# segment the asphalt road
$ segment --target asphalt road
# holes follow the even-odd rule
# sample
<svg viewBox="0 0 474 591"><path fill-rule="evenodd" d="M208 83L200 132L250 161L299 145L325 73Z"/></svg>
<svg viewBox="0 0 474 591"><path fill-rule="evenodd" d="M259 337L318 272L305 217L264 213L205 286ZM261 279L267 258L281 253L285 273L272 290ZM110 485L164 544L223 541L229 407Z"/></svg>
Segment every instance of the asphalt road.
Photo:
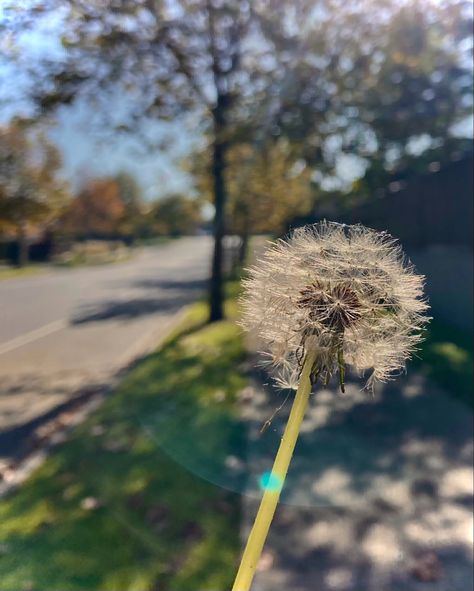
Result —
<svg viewBox="0 0 474 591"><path fill-rule="evenodd" d="M34 277L26 277L0 282L0 430L10 430L43 414L64 401L78 386L104 381L166 334L182 308L203 292L208 274L211 242L207 236L184 239L161 246L145 248L128 261L110 265L73 269L59 269Z"/></svg>

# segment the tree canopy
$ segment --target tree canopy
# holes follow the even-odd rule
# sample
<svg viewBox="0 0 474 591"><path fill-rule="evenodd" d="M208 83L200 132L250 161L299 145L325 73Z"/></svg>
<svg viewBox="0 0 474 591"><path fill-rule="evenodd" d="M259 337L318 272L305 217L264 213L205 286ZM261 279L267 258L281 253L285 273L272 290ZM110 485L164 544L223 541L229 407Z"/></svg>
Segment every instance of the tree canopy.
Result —
<svg viewBox="0 0 474 591"><path fill-rule="evenodd" d="M24 264L27 259L26 234L30 225L51 220L61 209L68 200L68 189L65 183L59 180L57 174L61 162L58 150L48 142L44 134L30 125L29 121L15 120L7 126L0 128L0 223L3 229L16 231L20 241L20 264Z"/></svg>
<svg viewBox="0 0 474 591"><path fill-rule="evenodd" d="M151 209L147 215L146 219L154 235L169 236L174 236L191 235L195 233L202 221L201 202L197 199L188 197L178 194L172 194L159 199L152 205Z"/></svg>
<svg viewBox="0 0 474 591"><path fill-rule="evenodd" d="M471 28L472 16L467 0L354 1L274 0L115 0L111 3L47 0L26 5L5 4L3 29L7 33L4 54L13 62L22 58L15 48L15 38L54 10L61 22L63 52L55 59L47 58L29 75L35 80L30 97L42 117L82 97L94 102L94 111L101 112L104 128L116 133L133 133L143 138L145 147L152 141L146 131L149 118L174 119L192 115L207 143L209 184L215 213L213 227L215 243L210 288L211 320L222 318L222 239L226 229L226 214L245 211L245 197L234 198L238 167L247 167L249 149L256 157L251 176L254 187L261 172L279 166L273 160L285 144L285 161L289 167L298 162L305 174L320 182L337 175L341 154L360 159L367 173L356 186L363 195L372 195L391 180L436 160L451 160L470 143L452 130L472 112ZM258 189L258 201L265 210L271 193ZM121 96L121 109L110 109L111 97ZM283 186L296 191L285 173Z"/></svg>
<svg viewBox="0 0 474 591"><path fill-rule="evenodd" d="M119 184L115 179L111 178L89 180L74 199L63 216L61 222L62 230L81 238L102 237L112 237L118 234L120 225L124 218L126 209L124 203L121 198Z"/></svg>

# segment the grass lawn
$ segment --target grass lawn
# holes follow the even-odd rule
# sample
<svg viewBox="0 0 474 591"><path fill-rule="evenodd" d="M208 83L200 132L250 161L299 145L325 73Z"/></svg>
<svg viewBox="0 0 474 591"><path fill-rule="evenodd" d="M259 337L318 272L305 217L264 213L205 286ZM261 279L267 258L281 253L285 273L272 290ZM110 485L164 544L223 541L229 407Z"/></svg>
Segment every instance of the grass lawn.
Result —
<svg viewBox="0 0 474 591"><path fill-rule="evenodd" d="M206 305L199 303L192 307L182 325L160 350L141 361L112 396L53 453L19 491L0 501L0 590L5 591L33 590L38 591L98 590L129 591L225 591L231 585L239 549L239 497L236 493L239 475L235 467L242 459L243 435L236 406L237 394L246 384L240 367L246 359L239 329L230 320L205 326ZM228 302L229 317L235 316L235 301L231 297Z"/></svg>
<svg viewBox="0 0 474 591"><path fill-rule="evenodd" d="M37 265L28 265L24 267L20 267L0 266L0 281L3 280L32 275L38 274L47 271L48 267L39 264Z"/></svg>
<svg viewBox="0 0 474 591"><path fill-rule="evenodd" d="M172 241L180 238L180 236L162 236L158 237L137 239L136 243L137 246L158 246L162 245L167 244Z"/></svg>
<svg viewBox="0 0 474 591"><path fill-rule="evenodd" d="M415 364L422 367L426 374L437 382L455 397L472 407L473 403L473 342L470 336L455 328L433 319L428 328L426 338L419 353L419 359L415 359Z"/></svg>

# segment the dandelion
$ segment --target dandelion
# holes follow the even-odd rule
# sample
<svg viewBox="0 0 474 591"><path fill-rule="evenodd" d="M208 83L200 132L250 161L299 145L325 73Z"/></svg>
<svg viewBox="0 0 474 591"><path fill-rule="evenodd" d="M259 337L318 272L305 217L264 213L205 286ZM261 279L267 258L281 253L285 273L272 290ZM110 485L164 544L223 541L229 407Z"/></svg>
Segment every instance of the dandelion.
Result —
<svg viewBox="0 0 474 591"><path fill-rule="evenodd" d="M342 390L346 363L360 373L370 372L367 385L372 388L376 381L386 381L405 366L405 362L422 338L421 330L426 321L425 313L428 306L423 298L424 278L414 272L413 266L406 262L400 247L390 235L370 230L360 225L352 226L324 222L317 225L297 229L287 241L280 240L269 247L244 282L245 294L242 301L244 310L242 325L257 335L263 343L268 364L273 370L277 383L284 387L297 388L304 358L310 350L317 354L311 373L312 382L327 382L337 370Z"/></svg>
<svg viewBox="0 0 474 591"><path fill-rule="evenodd" d="M282 488L311 391L317 382L325 384L337 373L340 389L344 393L346 365L361 374L368 374L366 385L371 390L375 383L387 381L401 371L421 340L428 306L423 296L424 280L405 258L397 241L388 234L368 229L360 225L350 226L326 222L296 230L288 239L272 243L249 273L244 282L242 326L255 334L262 343L265 360L278 386L297 390L291 412L269 480L280 484L266 489L239 568L233 591L248 591Z"/></svg>

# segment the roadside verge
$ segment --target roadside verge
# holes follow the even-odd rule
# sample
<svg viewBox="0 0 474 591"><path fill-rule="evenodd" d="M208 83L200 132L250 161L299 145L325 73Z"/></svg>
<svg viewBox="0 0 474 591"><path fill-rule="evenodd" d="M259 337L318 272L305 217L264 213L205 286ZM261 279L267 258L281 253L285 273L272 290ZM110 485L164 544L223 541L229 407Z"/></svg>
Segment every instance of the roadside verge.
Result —
<svg viewBox="0 0 474 591"><path fill-rule="evenodd" d="M171 591L194 589L221 591L230 585L239 550L239 495L230 491L243 460L238 457L244 446L237 401L246 383L241 365L245 363L245 353L239 330L232 319L206 326L206 305L199 303L190 307L180 325L157 351L138 362L115 391L81 424L72 431L67 441L53 450L49 457L19 489L0 501L0 576L3 591L31 588L83 590L98 589L157 589ZM235 302L232 294L227 303L229 318L235 316Z"/></svg>

